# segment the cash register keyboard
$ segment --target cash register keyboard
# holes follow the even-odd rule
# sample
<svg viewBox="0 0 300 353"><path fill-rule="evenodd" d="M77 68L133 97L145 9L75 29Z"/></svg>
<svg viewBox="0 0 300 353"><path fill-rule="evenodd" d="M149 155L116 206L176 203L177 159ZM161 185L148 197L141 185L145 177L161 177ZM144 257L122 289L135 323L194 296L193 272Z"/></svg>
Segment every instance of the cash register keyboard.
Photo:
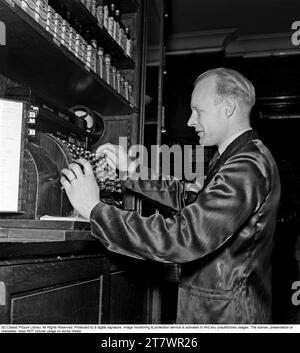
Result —
<svg viewBox="0 0 300 353"><path fill-rule="evenodd" d="M98 158L95 153L90 152L90 151L71 143L64 140L60 139L68 151L73 161L79 158L83 158L87 160L92 165L93 169L98 185L100 189L110 193L122 193L122 186L121 182L118 178L118 174L116 170L111 167L107 162L106 158L102 157Z"/></svg>

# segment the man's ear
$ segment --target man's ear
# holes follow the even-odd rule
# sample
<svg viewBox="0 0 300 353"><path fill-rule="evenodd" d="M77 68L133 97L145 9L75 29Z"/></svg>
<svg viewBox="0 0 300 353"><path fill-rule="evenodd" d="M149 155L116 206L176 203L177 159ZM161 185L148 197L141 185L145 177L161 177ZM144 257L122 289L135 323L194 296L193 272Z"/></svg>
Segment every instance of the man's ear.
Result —
<svg viewBox="0 0 300 353"><path fill-rule="evenodd" d="M227 98L224 103L225 114L226 118L230 118L234 114L236 107L236 103L233 99L229 98Z"/></svg>

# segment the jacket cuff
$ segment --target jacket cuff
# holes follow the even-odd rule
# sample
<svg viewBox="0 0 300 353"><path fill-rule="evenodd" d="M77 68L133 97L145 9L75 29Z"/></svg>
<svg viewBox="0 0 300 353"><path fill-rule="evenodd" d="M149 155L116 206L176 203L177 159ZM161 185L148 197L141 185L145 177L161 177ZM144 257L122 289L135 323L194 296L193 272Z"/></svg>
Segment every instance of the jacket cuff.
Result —
<svg viewBox="0 0 300 353"><path fill-rule="evenodd" d="M93 219L95 219L95 216L97 212L98 208L100 208L104 206L106 204L101 201L98 201L100 202L96 204L93 208L90 214L90 222Z"/></svg>

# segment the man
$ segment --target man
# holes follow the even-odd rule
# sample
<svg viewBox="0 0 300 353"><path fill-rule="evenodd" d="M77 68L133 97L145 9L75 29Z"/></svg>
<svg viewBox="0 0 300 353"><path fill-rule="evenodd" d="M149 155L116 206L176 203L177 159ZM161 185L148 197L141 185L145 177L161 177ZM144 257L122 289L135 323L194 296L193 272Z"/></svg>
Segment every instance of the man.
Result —
<svg viewBox="0 0 300 353"><path fill-rule="evenodd" d="M207 146L217 145L220 156L211 167L205 180L203 188L199 191L194 202L184 206L184 191L183 184L175 180L141 181L126 180L125 185L132 190L145 195L174 209L174 216L165 219L159 213L145 218L134 212L120 210L112 206L99 202L97 186L90 166L85 160L78 160L84 166L84 173L78 165L71 164L69 169L63 170L62 182L73 206L85 217L90 217L92 234L100 240L109 250L134 257L182 264L178 303L177 323L194 324L199 323L222 324L237 323L271 323L271 256L276 218L276 212L280 196L280 180L275 162L269 151L259 139L255 131L251 129L249 119L250 111L255 101L255 93L253 85L241 74L229 69L219 68L203 73L196 81L191 100L192 113L188 125L194 128L198 134L202 145ZM123 169L127 158L126 152L112 145L103 145L98 150L99 155L105 154L111 162L116 161L118 168Z"/></svg>

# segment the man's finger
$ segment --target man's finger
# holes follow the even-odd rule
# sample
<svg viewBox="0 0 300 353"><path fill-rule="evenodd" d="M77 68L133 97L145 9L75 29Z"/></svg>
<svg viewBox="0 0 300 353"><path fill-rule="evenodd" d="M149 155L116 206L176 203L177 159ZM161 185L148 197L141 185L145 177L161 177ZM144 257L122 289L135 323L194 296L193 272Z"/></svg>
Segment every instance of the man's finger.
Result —
<svg viewBox="0 0 300 353"><path fill-rule="evenodd" d="M61 183L66 191L66 192L69 191L69 190L71 186L69 181L63 176L62 176L60 180Z"/></svg>
<svg viewBox="0 0 300 353"><path fill-rule="evenodd" d="M111 168L116 169L117 167L117 156L112 152L108 151L106 155L106 161L109 165Z"/></svg>
<svg viewBox="0 0 300 353"><path fill-rule="evenodd" d="M109 158L107 158L107 162L111 169L116 170L117 168L117 167L114 161Z"/></svg>
<svg viewBox="0 0 300 353"><path fill-rule="evenodd" d="M110 151L116 153L118 147L117 146L110 143L106 143L108 144L101 145L101 146L97 148L96 152L96 156L98 157L102 157L106 155L107 151Z"/></svg>
<svg viewBox="0 0 300 353"><path fill-rule="evenodd" d="M68 182L72 182L75 178L76 180L76 176L72 170L65 168L62 171L61 169L61 174L62 172L63 176L67 178Z"/></svg>
<svg viewBox="0 0 300 353"><path fill-rule="evenodd" d="M91 165L87 160L83 158L80 158L75 161L75 162L81 165L82 167L83 165L84 174L87 175L94 175L92 166ZM82 169L78 166L80 169L80 170ZM82 171L81 172L82 174Z"/></svg>
<svg viewBox="0 0 300 353"><path fill-rule="evenodd" d="M81 167L78 163L73 163L69 164L68 168L75 174L76 178L80 178L84 175L83 174Z"/></svg>

